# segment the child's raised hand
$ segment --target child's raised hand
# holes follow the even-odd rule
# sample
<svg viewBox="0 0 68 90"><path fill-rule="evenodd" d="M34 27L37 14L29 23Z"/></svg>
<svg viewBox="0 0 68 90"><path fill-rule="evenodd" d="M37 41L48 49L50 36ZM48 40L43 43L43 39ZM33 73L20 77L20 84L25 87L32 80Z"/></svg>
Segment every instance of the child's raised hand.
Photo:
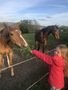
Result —
<svg viewBox="0 0 68 90"><path fill-rule="evenodd" d="M32 50L30 50L31 55L32 54Z"/></svg>

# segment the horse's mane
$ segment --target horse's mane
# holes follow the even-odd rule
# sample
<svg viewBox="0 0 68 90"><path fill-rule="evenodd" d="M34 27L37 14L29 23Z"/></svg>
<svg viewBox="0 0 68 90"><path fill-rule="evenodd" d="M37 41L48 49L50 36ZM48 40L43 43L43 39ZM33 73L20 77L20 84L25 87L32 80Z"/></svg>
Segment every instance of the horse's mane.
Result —
<svg viewBox="0 0 68 90"><path fill-rule="evenodd" d="M43 29L42 28L40 32L44 33L42 34L47 34L48 35L53 32L57 30L55 29L59 29L58 28L56 25L54 25L45 27Z"/></svg>
<svg viewBox="0 0 68 90"><path fill-rule="evenodd" d="M10 41L9 31L9 27L6 25L4 25L4 27L0 32L0 39L4 41L4 42L8 44L11 40Z"/></svg>

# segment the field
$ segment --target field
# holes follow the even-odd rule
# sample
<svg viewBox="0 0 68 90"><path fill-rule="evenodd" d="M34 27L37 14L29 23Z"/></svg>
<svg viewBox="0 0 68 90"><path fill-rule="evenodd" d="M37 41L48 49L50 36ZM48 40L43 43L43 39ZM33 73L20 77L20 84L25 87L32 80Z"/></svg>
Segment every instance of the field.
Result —
<svg viewBox="0 0 68 90"><path fill-rule="evenodd" d="M0 90L49 90L49 86L47 80L48 77L43 78L40 82L36 84L32 87L29 89L27 89L28 87L40 78L46 73L48 72L47 65L36 58L34 58L34 59L30 61L20 65L16 67L14 67L15 72L15 76L13 77L10 76L10 72L9 70L5 70L2 74L2 78L0 80ZM25 60L32 57L34 56L30 54L27 48L21 48L16 46L15 45L13 49L14 51L14 56L13 58L14 64ZM29 33L31 34L25 34L23 35L24 37L27 41L31 49L34 49L34 33ZM48 43L48 47L52 49L53 48L55 47L56 42L52 35L50 35L49 38ZM62 32L61 36L61 40L63 44L64 43L68 45L68 31L66 32ZM67 88L66 86L64 90L68 90L68 86Z"/></svg>

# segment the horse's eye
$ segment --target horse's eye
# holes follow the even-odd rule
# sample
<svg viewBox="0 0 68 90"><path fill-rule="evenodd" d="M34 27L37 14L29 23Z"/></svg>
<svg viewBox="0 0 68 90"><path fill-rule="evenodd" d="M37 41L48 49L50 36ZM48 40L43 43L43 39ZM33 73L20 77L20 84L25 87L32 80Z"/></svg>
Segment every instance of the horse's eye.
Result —
<svg viewBox="0 0 68 90"><path fill-rule="evenodd" d="M13 35L13 33L10 33L10 35Z"/></svg>

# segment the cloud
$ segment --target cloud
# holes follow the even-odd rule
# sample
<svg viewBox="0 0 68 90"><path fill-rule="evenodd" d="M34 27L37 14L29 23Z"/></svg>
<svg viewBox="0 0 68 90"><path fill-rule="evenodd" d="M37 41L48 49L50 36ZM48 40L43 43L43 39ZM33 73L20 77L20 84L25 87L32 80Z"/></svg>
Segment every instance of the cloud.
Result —
<svg viewBox="0 0 68 90"><path fill-rule="evenodd" d="M23 0L25 1L21 0L2 0L4 1L0 1L0 20L4 19L3 20L5 19L6 20L10 18L10 19L15 17L15 18L21 16L19 13L20 10L22 10L22 12L27 9L34 6L42 1L34 0L35 1L31 0ZM18 16L18 15L19 15L20 16Z"/></svg>
<svg viewBox="0 0 68 90"><path fill-rule="evenodd" d="M68 12L66 13L60 13L52 15L50 16L53 18L51 18L46 21L47 20L43 21L39 21L41 25L46 25L44 26L49 25L56 25L54 24L61 25L67 25L68 27Z"/></svg>
<svg viewBox="0 0 68 90"><path fill-rule="evenodd" d="M34 6L40 3L42 0L33 0L35 1L31 0L23 0L25 1L21 0L4 0L6 1L3 0L3 4L1 1L0 6L0 13L4 13L9 14L15 13L21 10L26 10L26 9ZM1 3L2 3L2 4L1 5Z"/></svg>
<svg viewBox="0 0 68 90"><path fill-rule="evenodd" d="M54 24L61 25L68 25L68 12L66 13L59 13L51 15L43 13L39 14L41 13L27 13L23 15L22 19L32 19L33 20L34 19L38 21L41 25L46 25L44 26L49 25L56 25Z"/></svg>
<svg viewBox="0 0 68 90"><path fill-rule="evenodd" d="M68 17L68 12L64 13L60 13L53 15L54 18L58 18L59 17L64 18L64 19Z"/></svg>
<svg viewBox="0 0 68 90"><path fill-rule="evenodd" d="M23 13L22 19L31 19L42 20L46 20L47 18L47 20L51 18L52 18L52 17L45 13L25 13L24 15Z"/></svg>

